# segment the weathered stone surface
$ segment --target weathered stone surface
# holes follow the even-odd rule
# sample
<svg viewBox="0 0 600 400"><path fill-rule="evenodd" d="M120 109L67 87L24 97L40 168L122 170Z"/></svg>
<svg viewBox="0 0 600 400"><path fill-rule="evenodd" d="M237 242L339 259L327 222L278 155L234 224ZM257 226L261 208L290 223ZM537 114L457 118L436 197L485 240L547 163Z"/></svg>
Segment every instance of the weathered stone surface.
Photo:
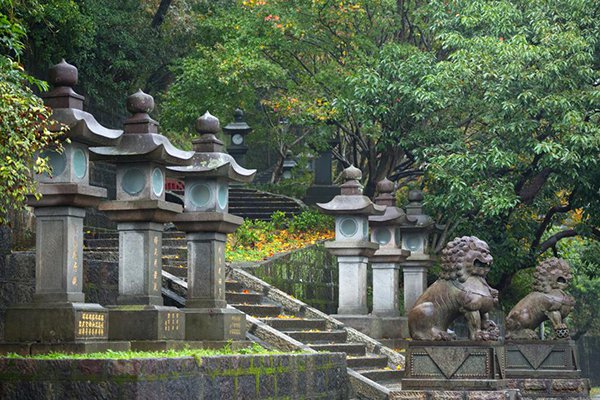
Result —
<svg viewBox="0 0 600 400"><path fill-rule="evenodd" d="M443 342L435 341L414 341L409 343L406 368L406 379L403 379L403 388L410 389L422 389L451 390L455 389L486 390L502 389L506 387L506 383L502 380L504 376L504 349L501 343L495 342L482 342L460 341Z"/></svg>
<svg viewBox="0 0 600 400"><path fill-rule="evenodd" d="M513 379L508 380L509 387L519 389L522 396L523 400L540 400L589 399L589 392L590 388L588 379L568 379L552 378Z"/></svg>
<svg viewBox="0 0 600 400"><path fill-rule="evenodd" d="M289 396L295 398L348 399L350 395L344 354L340 353L326 354L305 354L258 356L231 356L205 357L199 362L190 357L173 359L101 360L20 360L0 359L0 399L98 399L102 398L145 399L236 399L285 398ZM288 360L286 368L282 365L281 357ZM268 367L274 363L280 365L277 370ZM245 364L242 359L251 360Z"/></svg>
<svg viewBox="0 0 600 400"><path fill-rule="evenodd" d="M208 308L204 309L184 309L185 317L185 340L240 340L244 339L246 332L246 319L244 314L237 310L226 308Z"/></svg>
<svg viewBox="0 0 600 400"><path fill-rule="evenodd" d="M175 307L153 306L119 306L109 307L109 331L108 336L110 340L183 340L185 333L185 318L184 313Z"/></svg>

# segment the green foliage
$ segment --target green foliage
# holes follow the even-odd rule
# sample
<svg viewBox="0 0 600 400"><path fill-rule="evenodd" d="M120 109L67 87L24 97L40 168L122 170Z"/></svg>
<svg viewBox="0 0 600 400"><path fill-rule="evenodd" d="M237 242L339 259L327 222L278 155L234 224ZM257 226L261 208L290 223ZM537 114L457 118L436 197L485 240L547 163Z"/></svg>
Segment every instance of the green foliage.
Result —
<svg viewBox="0 0 600 400"><path fill-rule="evenodd" d="M23 49L24 28L18 23L10 19L5 7L10 6L11 2L2 2L0 10L0 42L3 52L0 56L0 214L0 224L7 224L7 211L22 208L27 194L36 193L37 190L32 178L34 173L50 172L46 160L35 155L41 150L49 146L61 147L57 142L58 133L50 132L50 111L45 108L41 99L34 95L29 86L34 84L40 89L45 88L45 83L37 80L27 74L23 69L12 57L19 57Z"/></svg>
<svg viewBox="0 0 600 400"><path fill-rule="evenodd" d="M600 243L594 240L575 238L561 242L559 248L562 257L569 261L573 270L573 279L570 290L571 294L575 297L577 302L570 318L573 322L576 331L574 337L575 339L587 333L596 334L600 333Z"/></svg>
<svg viewBox="0 0 600 400"><path fill-rule="evenodd" d="M289 223L289 228L291 232L300 231L317 231L334 230L334 217L322 213L315 209L303 210L300 214L293 216Z"/></svg>

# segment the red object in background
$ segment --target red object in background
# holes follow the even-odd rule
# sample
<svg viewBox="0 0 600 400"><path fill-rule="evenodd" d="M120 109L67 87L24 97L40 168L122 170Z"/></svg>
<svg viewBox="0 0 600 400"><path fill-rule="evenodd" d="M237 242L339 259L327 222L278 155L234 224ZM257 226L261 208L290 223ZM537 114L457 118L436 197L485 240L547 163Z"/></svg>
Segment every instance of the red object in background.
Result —
<svg viewBox="0 0 600 400"><path fill-rule="evenodd" d="M167 178L165 184L165 189L166 191L179 192L184 192L184 190L185 186L183 181L178 180L170 178Z"/></svg>

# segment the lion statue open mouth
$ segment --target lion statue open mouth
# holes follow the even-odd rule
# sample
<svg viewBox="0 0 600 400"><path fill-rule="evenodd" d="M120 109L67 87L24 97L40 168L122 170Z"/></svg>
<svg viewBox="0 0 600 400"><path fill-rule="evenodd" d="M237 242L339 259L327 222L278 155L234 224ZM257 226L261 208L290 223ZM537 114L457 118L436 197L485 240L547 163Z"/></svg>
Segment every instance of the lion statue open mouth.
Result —
<svg viewBox="0 0 600 400"><path fill-rule="evenodd" d="M544 261L537 266L534 275L534 283L533 292L528 294L511 310L506 319L506 339L538 339L535 329L545 320L551 320L556 338L565 339L570 337L569 330L563 322L572 309L575 303L575 299L564 291L567 287L572 277L570 267L566 261L556 258L551 258Z"/></svg>
<svg viewBox="0 0 600 400"><path fill-rule="evenodd" d="M441 260L442 272L438 280L423 293L408 314L408 321L411 337L416 340L451 340L456 338L447 332L450 324L462 314L466 319L471 340L498 340L499 331L494 322L489 319L488 313L498 305L498 291L490 287L485 279L493 261L487 243L473 236L463 236L448 243L442 254Z"/></svg>

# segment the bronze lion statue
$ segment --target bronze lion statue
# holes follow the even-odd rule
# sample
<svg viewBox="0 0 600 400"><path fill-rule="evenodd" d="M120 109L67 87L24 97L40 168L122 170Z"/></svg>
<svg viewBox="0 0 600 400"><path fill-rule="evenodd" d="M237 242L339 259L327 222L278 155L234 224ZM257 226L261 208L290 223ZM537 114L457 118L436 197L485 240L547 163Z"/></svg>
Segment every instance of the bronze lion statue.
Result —
<svg viewBox="0 0 600 400"><path fill-rule="evenodd" d="M540 263L536 268L534 275L534 284L533 291L519 301L515 307L511 310L506 319L506 339L538 339L535 329L544 321L550 320L554 330L556 338L570 338L570 333L563 321L572 309L575 303L575 299L564 291L572 277L569 264L564 260L557 258L551 258Z"/></svg>
<svg viewBox="0 0 600 400"><path fill-rule="evenodd" d="M464 236L450 241L442 252L441 263L442 271L438 280L423 293L408 314L409 331L412 338L416 340L451 340L457 338L452 334L448 332L449 325L462 314L466 318L470 340L498 340L499 331L494 322L489 319L488 313L498 305L498 291L489 286L485 278L490 269L493 259L489 251L488 244L474 236Z"/></svg>

